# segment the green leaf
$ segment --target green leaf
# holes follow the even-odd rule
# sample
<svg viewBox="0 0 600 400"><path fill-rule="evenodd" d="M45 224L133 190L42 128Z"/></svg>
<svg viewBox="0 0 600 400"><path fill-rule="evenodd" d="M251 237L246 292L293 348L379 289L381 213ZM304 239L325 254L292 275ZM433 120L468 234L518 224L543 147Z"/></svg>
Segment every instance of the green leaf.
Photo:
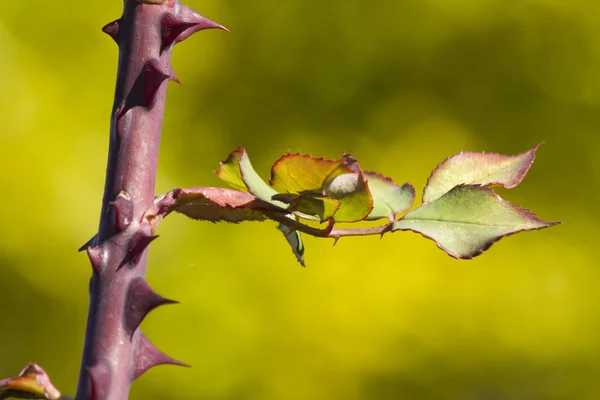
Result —
<svg viewBox="0 0 600 400"><path fill-rule="evenodd" d="M373 204L355 159L345 153L341 160L327 160L306 155L296 154L289 154L282 157L273 165L271 173L271 185L279 191L291 194L296 193L298 197L294 199L289 195L285 195L290 205L289 210L297 212L301 217L312 216L318 216L321 222L333 217L336 222L354 222L364 219L368 214ZM283 198L280 194L277 198Z"/></svg>
<svg viewBox="0 0 600 400"><path fill-rule="evenodd" d="M273 204L279 207L286 208L285 203L271 199L279 193L269 186L255 171L244 148L240 147L230 154L226 161L221 163L221 168L217 173L218 176L237 189L247 191L262 200ZM243 185L243 189L240 189L240 185Z"/></svg>
<svg viewBox="0 0 600 400"><path fill-rule="evenodd" d="M323 192L326 196L334 199L340 202L339 210L335 213L334 218L335 222L355 222L365 220L373 208L373 199L369 190L364 174L353 157L348 154L344 154L340 163L336 169L328 176L323 184Z"/></svg>
<svg viewBox="0 0 600 400"><path fill-rule="evenodd" d="M221 179L237 190L247 192L248 189L242 179L239 162L245 150L240 147L236 151L231 152L225 161L220 162L220 168L215 174Z"/></svg>
<svg viewBox="0 0 600 400"><path fill-rule="evenodd" d="M392 179L375 172L364 172L369 189L373 198L373 208L366 220L374 220L382 218L387 218L391 221L395 220L399 214L411 208L414 202L415 194L415 190L413 186L407 183L400 186L395 184Z"/></svg>
<svg viewBox="0 0 600 400"><path fill-rule="evenodd" d="M511 204L501 198L490 189L477 185L462 185L454 188L441 197L408 213L404 217L393 224L392 231L401 230L411 230L435 241L439 247L453 257L461 259L468 259L480 254L501 238L508 235L523 231L542 229L557 224L553 222L544 222L528 211Z"/></svg>
<svg viewBox="0 0 600 400"><path fill-rule="evenodd" d="M277 228L283 233L299 263L304 267L305 266L304 257L303 258L305 249L300 233L296 230L294 230L282 224L280 224ZM295 219L291 215L289 218Z"/></svg>
<svg viewBox="0 0 600 400"><path fill-rule="evenodd" d="M521 182L534 161L536 151L541 144L537 144L532 150L513 156L509 156L491 153L462 152L445 160L434 170L428 180L423 196L423 203L428 203L440 197L457 185L466 184L476 184L484 186L498 185L508 189L513 188Z"/></svg>
<svg viewBox="0 0 600 400"><path fill-rule="evenodd" d="M247 190L258 198L272 203L282 207L286 206L282 203L277 201L273 201L272 197L279 193L269 186L256 172L253 167L245 150L241 148L242 152L239 162L239 165L242 179L248 189Z"/></svg>
<svg viewBox="0 0 600 400"><path fill-rule="evenodd" d="M341 204L340 201L324 196L317 196L310 194L298 196L289 203L288 211L298 214L303 215L317 216L322 223L334 217L336 213L340 208Z"/></svg>
<svg viewBox="0 0 600 400"><path fill-rule="evenodd" d="M273 196L273 200L278 200L288 204L287 210L302 218L312 220L317 220L321 222L324 222L332 218L339 208L341 203L338 201L322 195L318 192L308 192L300 195L294 194L280 194Z"/></svg>
<svg viewBox="0 0 600 400"><path fill-rule="evenodd" d="M286 154L276 161L272 167L270 183L274 190L283 193L296 193L300 194L307 191L321 190L326 179L340 164L340 160L327 160L323 158L316 158L309 155L295 154Z"/></svg>

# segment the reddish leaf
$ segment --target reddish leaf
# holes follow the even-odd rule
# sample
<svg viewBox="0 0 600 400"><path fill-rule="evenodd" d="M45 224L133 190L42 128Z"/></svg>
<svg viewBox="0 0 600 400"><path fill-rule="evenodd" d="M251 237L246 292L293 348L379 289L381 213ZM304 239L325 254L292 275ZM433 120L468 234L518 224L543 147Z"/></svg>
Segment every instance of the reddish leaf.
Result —
<svg viewBox="0 0 600 400"><path fill-rule="evenodd" d="M262 221L267 218L261 211L281 212L285 215L286 211L267 202L261 200L248 193L236 191L230 189L209 187L195 187L197 188L176 189L159 198L151 209L146 212L145 216L152 224L155 229L163 218L173 210L194 219L215 222L224 221L234 223L245 221Z"/></svg>
<svg viewBox="0 0 600 400"><path fill-rule="evenodd" d="M445 160L433 171L428 180L423 196L423 202L428 203L440 197L457 185L466 184L476 184L484 186L501 186L508 189L516 187L523 179L534 161L536 151L541 144L537 144L532 150L513 156L509 156L491 153L462 152Z"/></svg>

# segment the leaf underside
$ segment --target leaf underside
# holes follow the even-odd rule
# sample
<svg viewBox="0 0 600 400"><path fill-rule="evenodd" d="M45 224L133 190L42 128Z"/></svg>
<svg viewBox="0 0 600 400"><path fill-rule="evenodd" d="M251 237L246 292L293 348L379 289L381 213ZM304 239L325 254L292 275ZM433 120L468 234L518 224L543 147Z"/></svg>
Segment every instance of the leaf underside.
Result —
<svg viewBox="0 0 600 400"><path fill-rule="evenodd" d="M364 172L352 155L344 154L338 161L298 154L287 154L278 159L272 166L270 180L265 183L254 169L244 148L235 149L222 163L215 174L234 189L214 188L202 188L176 189L159 198L145 216L155 229L162 219L173 210L194 219L216 222L230 222L274 220L290 245L298 261L304 266L304 247L300 232L320 237L329 237L337 240L341 237L380 234L401 230L413 231L433 240L450 256L461 259L468 259L480 254L501 238L518 232L546 228L556 223L542 221L533 214L500 198L490 187L501 186L508 189L513 188L521 182L533 163L538 145L529 151L513 156L485 153L463 152L447 159L436 168L429 178L423 194L423 205L407 212L414 204L415 188L407 183L398 186L392 179L375 172ZM336 229L334 224L377 220L385 221L378 227ZM315 223L326 223L326 228L314 227ZM313 221L312 226L303 221Z"/></svg>
<svg viewBox="0 0 600 400"><path fill-rule="evenodd" d="M503 199L490 189L477 185L465 185L455 187L441 197L408 213L400 220L393 224L392 231L401 230L410 230L421 234L435 241L440 248L453 257L461 259L469 259L480 254L501 238L518 232L545 228L555 224L542 221L528 211L511 204Z"/></svg>
<svg viewBox="0 0 600 400"><path fill-rule="evenodd" d="M462 152L445 160L433 171L429 178L423 194L423 203L428 203L440 197L457 185L472 184L478 184L484 186L501 186L508 189L516 187L523 179L534 161L536 152L541 143L528 151L514 156L508 156L491 153Z"/></svg>

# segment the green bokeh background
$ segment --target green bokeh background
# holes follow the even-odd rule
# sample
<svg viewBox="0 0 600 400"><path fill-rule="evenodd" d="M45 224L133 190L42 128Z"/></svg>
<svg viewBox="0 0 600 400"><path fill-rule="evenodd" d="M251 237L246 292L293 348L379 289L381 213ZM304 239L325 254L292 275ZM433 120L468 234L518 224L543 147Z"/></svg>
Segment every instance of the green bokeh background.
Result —
<svg viewBox="0 0 600 400"><path fill-rule="evenodd" d="M170 84L156 191L163 192L178 186L221 185L212 172L235 145L245 145L257 170L266 178L271 162L287 151L334 157L350 151L363 166L412 183L421 191L430 171L444 158L462 150L518 153L546 141L522 186L500 195L536 212L543 219L564 221L562 226L503 239L473 261L456 261L437 249L434 243L407 231L380 238L343 239L333 248L331 241L306 238L308 269L300 268L274 224L213 225L171 216L160 227L161 238L152 245L148 279L158 292L183 304L158 310L144 322L144 331L164 351L194 366L190 369L163 367L151 370L133 386L131 399L287 400L430 399L474 400L521 399L600 399L600 271L597 260L600 147L600 3L589 0L440 0L366 1L268 0L245 2L226 0L188 0L191 7L230 28L231 32L205 31L176 47L173 65L184 86ZM61 390L74 393L87 313L88 260L75 250L95 233L102 194L117 54L116 45L99 31L101 26L120 15L122 1L29 1L6 1L0 12L0 118L1 208L0 257L0 377L15 375L30 360L45 366Z"/></svg>

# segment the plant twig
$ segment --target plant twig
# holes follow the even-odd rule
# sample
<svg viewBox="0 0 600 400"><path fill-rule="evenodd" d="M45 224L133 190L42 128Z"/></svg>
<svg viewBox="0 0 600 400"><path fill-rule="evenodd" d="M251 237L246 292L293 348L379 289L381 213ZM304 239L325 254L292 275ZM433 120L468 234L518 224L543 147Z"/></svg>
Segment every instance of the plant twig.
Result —
<svg viewBox="0 0 600 400"><path fill-rule="evenodd" d="M173 45L202 29L223 28L174 0L151 1L125 0L122 17L102 28L119 45L119 60L115 95L111 118L110 141L105 187L98 233L85 247L93 268L93 275L89 284L90 300L86 334L77 392L76 400L127 400L131 382L145 371L155 365L168 363L182 365L156 349L139 330L139 325L147 313L157 306L171 302L156 294L145 281L147 250L148 245L154 238L150 225L142 216L153 203L157 162L168 80L177 80L170 66L170 58Z"/></svg>

